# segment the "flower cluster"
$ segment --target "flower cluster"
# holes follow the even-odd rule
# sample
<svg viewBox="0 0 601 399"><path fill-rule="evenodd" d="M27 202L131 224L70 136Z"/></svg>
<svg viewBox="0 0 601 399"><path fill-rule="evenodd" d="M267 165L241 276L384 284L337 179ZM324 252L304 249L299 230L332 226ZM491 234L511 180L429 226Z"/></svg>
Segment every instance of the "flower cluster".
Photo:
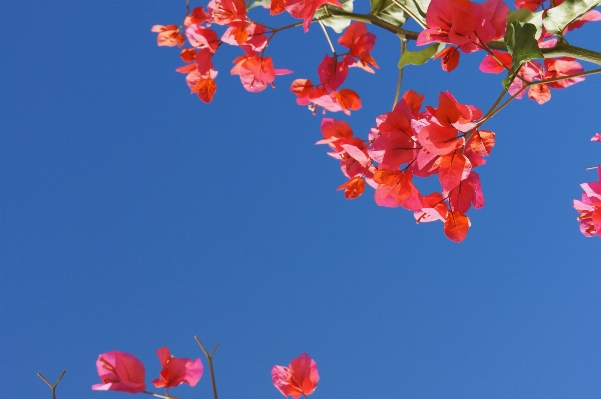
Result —
<svg viewBox="0 0 601 399"><path fill-rule="evenodd" d="M582 234L588 237L601 236L601 167L597 166L598 177L598 181L580 184L583 190L582 200L574 200L573 206L579 213L578 221L580 222L580 230ZM590 141L601 142L601 135L597 132Z"/></svg>
<svg viewBox="0 0 601 399"><path fill-rule="evenodd" d="M102 383L93 385L92 390L109 390L133 393L140 393L146 391L145 378L145 368L142 362L131 354L114 350L100 355L96 363L97 369ZM203 374L203 366L200 359L192 360L185 358L176 358L171 355L168 348L164 347L156 350L162 367L158 377L152 381L156 388L171 388L186 383L193 387L197 384Z"/></svg>
<svg viewBox="0 0 601 399"><path fill-rule="evenodd" d="M418 223L439 220L444 223L444 232L451 240L459 242L466 237L470 223L466 213L471 207L480 208L485 205L479 175L472 169L485 163L483 157L489 155L495 143L495 133L479 129L477 121L482 118L482 112L474 106L461 104L448 92L440 93L438 108L427 106L421 111L424 97L413 91L407 91L392 111L379 116L376 120L376 127L372 128L367 142L353 136L352 130L346 122L326 118L322 120L321 129L323 137L317 144L328 144L332 150L329 155L340 160L342 172L349 180L338 189L344 189L346 199L357 198L363 191L366 183L375 188L375 201L379 206L392 207L402 207L412 211ZM426 177L437 174L442 187L442 191L423 195L413 183L413 177Z"/></svg>

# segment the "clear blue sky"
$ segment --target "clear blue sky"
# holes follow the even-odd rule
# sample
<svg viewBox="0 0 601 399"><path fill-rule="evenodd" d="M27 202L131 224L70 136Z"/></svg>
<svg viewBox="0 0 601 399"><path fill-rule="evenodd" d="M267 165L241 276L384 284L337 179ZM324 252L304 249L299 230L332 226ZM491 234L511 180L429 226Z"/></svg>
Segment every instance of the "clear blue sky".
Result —
<svg viewBox="0 0 601 399"><path fill-rule="evenodd" d="M148 385L161 369L154 350L167 345L177 357L200 357L192 335L198 334L208 347L219 341L215 364L221 398L281 398L270 379L270 369L307 351L317 362L322 379L312 399L485 398L598 398L601 394L601 240L581 236L571 200L580 196L579 183L594 180L597 174L583 168L601 163L601 144L588 141L600 131L601 75L564 90L552 92L553 99L543 107L528 99L513 103L486 126L497 133L497 144L486 165L480 168L486 208L468 212L473 224L466 241L456 245L444 236L441 223L416 225L409 211L376 207L371 188L358 200L348 201L335 189L345 181L336 162L318 145L320 117L297 105L287 87L294 78L316 78L317 64L329 50L321 31L314 26L307 35L296 29L276 38L270 51L276 67L292 69L295 74L276 77L276 88L257 94L248 93L229 71L239 48L221 48L215 57L218 89L213 103L206 105L190 94L182 75L173 72L181 63L176 49L158 48L150 26L181 22L184 10L183 1L3 1L0 7L0 226L1 304L0 391L5 398L51 398L37 371L54 381L62 369L68 370L57 392L59 399L125 398L129 394L91 391L90 386L99 382L94 363L98 354L114 349L132 353L146 364ZM499 77L477 71L482 54L463 56L459 68L448 76L437 62L407 69L403 86L426 94L426 102L436 105L439 90L451 90L459 101L487 109L501 89ZM392 107L399 41L374 27L378 40L373 54L381 67L374 76L353 68L346 85L361 94L365 106L348 119L356 134L365 138L376 117ZM600 50L601 22L569 35L573 44ZM208 372L195 389L177 388L170 393L183 399L210 397Z"/></svg>

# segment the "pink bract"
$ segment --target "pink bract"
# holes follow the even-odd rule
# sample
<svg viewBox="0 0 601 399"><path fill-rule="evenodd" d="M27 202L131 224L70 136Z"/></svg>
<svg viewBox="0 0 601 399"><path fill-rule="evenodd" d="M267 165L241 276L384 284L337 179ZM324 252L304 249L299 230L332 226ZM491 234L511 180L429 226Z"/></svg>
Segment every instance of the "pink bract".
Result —
<svg viewBox="0 0 601 399"><path fill-rule="evenodd" d="M316 363L308 354L304 353L290 362L288 367L275 365L271 372L274 386L286 397L291 396L296 399L303 395L307 395L311 394L315 391L319 378Z"/></svg>
<svg viewBox="0 0 601 399"><path fill-rule="evenodd" d="M159 378L153 380L153 384L158 388L164 387L169 388L177 386L186 383L193 387L197 384L201 377L203 372L203 366L200 359L197 359L193 361L187 358L176 358L171 355L169 349L166 347L162 347L156 351L162 366Z"/></svg>
<svg viewBox="0 0 601 399"><path fill-rule="evenodd" d="M134 356L130 354L114 350L100 355L96 363L97 368L102 384L96 384L92 386L92 390L109 390L126 392L131 393L139 393L145 391L145 368L141 361Z"/></svg>

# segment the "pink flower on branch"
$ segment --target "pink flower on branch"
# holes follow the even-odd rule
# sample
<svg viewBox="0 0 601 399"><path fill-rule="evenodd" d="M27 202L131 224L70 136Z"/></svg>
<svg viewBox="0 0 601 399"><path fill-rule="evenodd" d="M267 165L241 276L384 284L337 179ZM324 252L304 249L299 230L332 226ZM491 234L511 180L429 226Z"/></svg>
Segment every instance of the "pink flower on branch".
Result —
<svg viewBox="0 0 601 399"><path fill-rule="evenodd" d="M197 384L201 377L203 372L203 366L200 359L197 359L193 361L187 358L176 358L170 354L169 348L164 347L157 350L157 354L159 358L162 368L159 378L153 380L154 386L158 388L164 387L167 388L171 388L186 383L193 387Z"/></svg>
<svg viewBox="0 0 601 399"><path fill-rule="evenodd" d="M464 0L432 0L427 10L426 17L427 28L420 33L417 39L418 46L436 42L440 42L453 44L467 54L481 49L481 45L503 37L505 33L508 10L507 5L501 0L488 0L481 4L474 3Z"/></svg>
<svg viewBox="0 0 601 399"><path fill-rule="evenodd" d="M141 361L131 354L114 350L100 355L96 363L97 369L102 382L101 384L96 384L92 386L92 390L109 390L126 392L131 393L139 393L145 391L145 368Z"/></svg>
<svg viewBox="0 0 601 399"><path fill-rule="evenodd" d="M273 62L271 57L261 57L257 55L246 55L238 57L234 61L235 65L231 71L231 75L239 75L243 86L247 90L251 92L259 92L263 90L269 85L275 87L273 83L276 75L282 75L292 73L292 71L285 69L274 69Z"/></svg>
<svg viewBox="0 0 601 399"><path fill-rule="evenodd" d="M336 0L286 0L284 7L294 18L303 19L303 28L306 33L309 29L309 26L314 16L317 9L326 4L330 4L342 8L342 5Z"/></svg>
<svg viewBox="0 0 601 399"><path fill-rule="evenodd" d="M174 24L166 26L158 25L154 25L151 30L153 32L157 32L157 42L158 46L167 46L171 47L176 46L183 46L185 40L185 36L179 32L179 28Z"/></svg>
<svg viewBox="0 0 601 399"><path fill-rule="evenodd" d="M274 366L271 372L273 384L285 397L291 396L295 399L298 399L301 395L305 396L311 394L315 391L319 378L316 363L308 354L304 353L290 362L288 367L278 365Z"/></svg>
<svg viewBox="0 0 601 399"><path fill-rule="evenodd" d="M582 195L582 200L574 200L573 206L580 214L578 218L582 234L588 237L593 237L597 235L601 236L601 168L597 168L599 181L580 184L584 192Z"/></svg>

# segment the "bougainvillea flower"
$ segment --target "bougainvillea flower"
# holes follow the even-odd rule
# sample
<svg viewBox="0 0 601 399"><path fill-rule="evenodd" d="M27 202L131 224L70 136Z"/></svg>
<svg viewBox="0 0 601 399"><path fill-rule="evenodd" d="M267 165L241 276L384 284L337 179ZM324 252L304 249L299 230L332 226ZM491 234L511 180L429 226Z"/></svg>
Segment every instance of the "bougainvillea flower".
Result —
<svg viewBox="0 0 601 399"><path fill-rule="evenodd" d="M560 77L572 75L584 72L584 67L572 58L565 57L559 58L545 59L544 64L547 70L543 78L544 79L560 78ZM583 75L576 77L565 79L554 82L547 83L548 86L557 89L565 88L582 81L586 79Z"/></svg>
<svg viewBox="0 0 601 399"><path fill-rule="evenodd" d="M443 190L449 192L459 185L462 180L465 180L471 171L472 167L471 163L467 157L459 149L445 155L440 158L439 173L439 177Z"/></svg>
<svg viewBox="0 0 601 399"><path fill-rule="evenodd" d="M154 25L151 30L153 32L158 32L157 41L158 46L167 46L171 47L176 46L181 46L185 43L185 39L184 35L179 32L177 25L173 24L166 26L158 25Z"/></svg>
<svg viewBox="0 0 601 399"><path fill-rule="evenodd" d="M488 54L484 58L479 66L480 71L487 73L492 73L497 74L510 69L512 61L512 57L509 53L496 50L492 50L495 56ZM498 62L501 61L501 63Z"/></svg>
<svg viewBox="0 0 601 399"><path fill-rule="evenodd" d="M439 193L432 193L428 195L423 197L423 208L419 210L414 211L414 216L417 223L426 222L432 222L438 220L445 222L447 218L448 210L447 204L444 202L445 198Z"/></svg>
<svg viewBox="0 0 601 399"><path fill-rule="evenodd" d="M601 12L597 10L590 10L580 18L571 23L566 27L566 31L571 31L578 28L582 27L585 23L590 22L601 21Z"/></svg>
<svg viewBox="0 0 601 399"><path fill-rule="evenodd" d="M415 211L423 209L423 197L412 181L413 174L409 171L405 173L395 171L396 175L392 182L389 178L382 179L382 175L373 177L375 181L385 183L379 185L376 189L374 197L375 201L379 206L392 207L402 206L407 209Z"/></svg>
<svg viewBox="0 0 601 399"><path fill-rule="evenodd" d="M443 70L449 72L453 71L458 65L460 57L460 54L457 47L452 46L445 49L434 56L433 59L441 58L441 65Z"/></svg>
<svg viewBox="0 0 601 399"><path fill-rule="evenodd" d="M318 73L320 82L324 88L335 90L344 82L348 74L348 68L349 64L354 62L351 57L344 57L342 61L337 61L335 57L331 57L327 54L319 65L318 68Z"/></svg>
<svg viewBox="0 0 601 399"><path fill-rule="evenodd" d="M578 220L580 223L580 230L585 236L590 237L597 235L601 236L601 168L597 168L599 181L595 182L581 184L581 186L584 191L581 201L574 200L574 208L580 213Z"/></svg>
<svg viewBox="0 0 601 399"><path fill-rule="evenodd" d="M131 393L139 393L145 391L145 368L141 361L134 356L130 354L114 350L100 355L96 363L97 368L102 384L96 384L92 386L92 390L109 390L126 392Z"/></svg>
<svg viewBox="0 0 601 399"><path fill-rule="evenodd" d="M285 7L287 2L286 0L271 0L270 5L270 15L272 16L277 15L285 11Z"/></svg>
<svg viewBox="0 0 601 399"><path fill-rule="evenodd" d="M481 41L487 43L496 39L502 38L505 32L508 12L508 6L501 0L488 0L481 4L459 0L432 0L428 8L426 16L427 29L423 30L419 35L416 42L418 46L436 42L441 42L454 44L464 52L469 53L479 50Z"/></svg>
<svg viewBox="0 0 601 399"><path fill-rule="evenodd" d="M246 19L246 6L244 0L211 0L208 5L208 9L211 14L212 22L213 22L219 25L229 25L234 22L245 21Z"/></svg>
<svg viewBox="0 0 601 399"><path fill-rule="evenodd" d="M535 12L542 4L545 0L515 0L514 3L517 9L524 8L525 8L533 12Z"/></svg>
<svg viewBox="0 0 601 399"><path fill-rule="evenodd" d="M423 94L421 95L416 92L412 90L408 90L403 94L402 98L410 109L414 117L419 117L419 112L425 96Z"/></svg>
<svg viewBox="0 0 601 399"><path fill-rule="evenodd" d="M531 82L536 80L540 80L543 78L545 71L543 66L539 62L535 61L528 61L522 65L518 74L521 77L526 81ZM514 95L520 91L525 85L523 79L515 78L511 84L508 90L509 94ZM526 91L523 91L515 97L520 100L526 93Z"/></svg>
<svg viewBox="0 0 601 399"><path fill-rule="evenodd" d="M357 66L371 73L375 73L370 66L378 68L378 65L370 54L375 45L376 37L374 34L367 31L366 23L361 22L352 22L346 29L343 35L339 38L338 42L343 46L349 48L349 54L359 60L350 66Z"/></svg>
<svg viewBox="0 0 601 399"><path fill-rule="evenodd" d="M551 99L551 93L548 85L544 84L537 84L530 87L528 91L528 97L534 100L539 104L543 104L547 102Z"/></svg>
<svg viewBox="0 0 601 399"><path fill-rule="evenodd" d="M346 199L353 199L357 198L364 192L365 186L365 182L361 176L356 176L343 184L337 189L340 190L345 189L344 194Z"/></svg>
<svg viewBox="0 0 601 399"><path fill-rule="evenodd" d="M292 71L285 69L274 69L273 62L271 57L260 57L256 55L245 55L239 57L234 60L235 65L231 71L231 75L239 75L242 83L245 89L251 92L259 92L265 89L268 85L272 85L276 75L282 75L292 73Z"/></svg>
<svg viewBox="0 0 601 399"><path fill-rule="evenodd" d="M190 25L186 30L186 35L191 45L197 48L206 48L210 49L214 54L219 46L219 39L217 33L213 30L209 28L206 28L195 25Z"/></svg>
<svg viewBox="0 0 601 399"><path fill-rule="evenodd" d="M471 224L468 217L456 210L449 213L445 222L444 227L444 232L447 237L453 241L458 242L463 241L467 235L469 228Z"/></svg>
<svg viewBox="0 0 601 399"><path fill-rule="evenodd" d="M395 106L392 112L387 113L376 118L378 134L371 142L369 153L372 158L379 163L381 168L388 169L393 169L397 168L404 163L410 162L416 157L417 151L417 144L414 138L414 133L410 123L413 118L411 110L403 98Z"/></svg>
<svg viewBox="0 0 601 399"><path fill-rule="evenodd" d="M304 19L303 26L305 32L309 31L309 26L315 14L316 10L325 4L330 4L342 8L342 4L341 4L336 0L287 0L285 5L285 9L295 18Z"/></svg>
<svg viewBox="0 0 601 399"><path fill-rule="evenodd" d="M495 133L487 130L475 130L472 134L468 144L470 149L476 154L480 156L488 156L494 147L495 143Z"/></svg>
<svg viewBox="0 0 601 399"><path fill-rule="evenodd" d="M268 38L264 34L266 30L263 26L252 23L242 23L234 26L230 26L221 37L222 41L231 45L240 46L246 54L255 55L259 54L263 50L264 50L268 43ZM242 36L239 32L242 27L244 33Z"/></svg>
<svg viewBox="0 0 601 399"><path fill-rule="evenodd" d="M286 397L291 396L296 399L303 395L307 395L311 394L315 391L319 378L316 363L308 354L304 353L290 362L288 367L277 365L273 367L271 373L274 386Z"/></svg>
<svg viewBox="0 0 601 399"><path fill-rule="evenodd" d="M186 16L183 23L185 27L192 25L199 25L206 22L210 21L211 17L211 14L204 11L203 7L199 6L194 8L191 13Z"/></svg>
<svg viewBox="0 0 601 399"><path fill-rule="evenodd" d="M201 377L203 372L203 366L200 359L192 360L185 358L176 358L170 354L169 348L164 347L157 350L157 354L159 358L162 368L159 378L153 380L153 383L156 388L162 388L160 387L171 388L186 383L193 387L197 384Z"/></svg>

